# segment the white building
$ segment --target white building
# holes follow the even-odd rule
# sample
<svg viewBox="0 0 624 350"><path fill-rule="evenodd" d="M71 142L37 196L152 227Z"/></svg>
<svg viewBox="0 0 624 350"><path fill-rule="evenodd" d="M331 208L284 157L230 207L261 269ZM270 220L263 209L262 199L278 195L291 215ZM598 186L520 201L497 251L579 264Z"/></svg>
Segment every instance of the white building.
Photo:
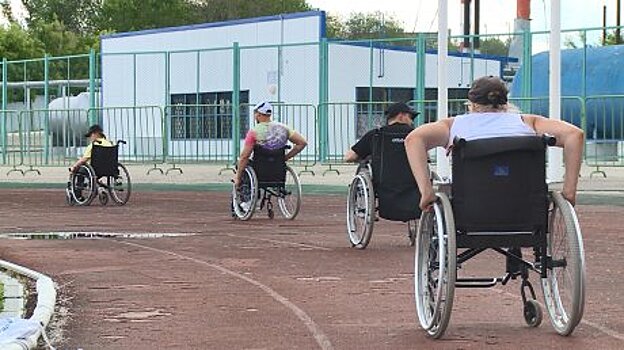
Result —
<svg viewBox="0 0 624 350"><path fill-rule="evenodd" d="M317 138L316 106L320 103L321 53L319 42L325 37L325 13L321 11L308 12L108 35L101 37L101 65L102 83L101 106L106 107L131 106L169 106L162 115L133 110L132 115L104 113L103 122L106 129L137 136L128 147L137 156L161 148L168 158L220 159L231 152L231 110L222 106L231 103L234 82L233 43L238 43L240 50L240 102L253 104L262 100L279 101L286 104L302 104L306 106L280 109L280 119L303 131L309 140ZM411 48L340 42L330 42L327 56L327 102L352 104L331 105L328 111L328 124L332 125L328 138L329 153L340 153L362 133L362 107L356 109L354 101L369 101L369 87L373 86L373 101L410 100L416 86L416 52ZM448 86L466 89L471 77L470 67L474 66L474 76L501 75L501 59L478 56L471 62L470 57L450 56ZM437 82L435 53L426 53L425 88L435 89ZM243 108L241 115L241 135L251 126L248 108ZM305 156L315 158L318 152L312 145ZM192 108L188 104L204 104L212 107Z"/></svg>

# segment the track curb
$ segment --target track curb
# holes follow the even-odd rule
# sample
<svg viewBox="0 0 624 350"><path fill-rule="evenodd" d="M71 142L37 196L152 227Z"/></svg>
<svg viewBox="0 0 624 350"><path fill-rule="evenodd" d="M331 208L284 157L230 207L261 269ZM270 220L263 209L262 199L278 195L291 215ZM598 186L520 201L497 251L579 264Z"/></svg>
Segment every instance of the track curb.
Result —
<svg viewBox="0 0 624 350"><path fill-rule="evenodd" d="M0 260L0 267L18 274L27 277L36 281L37 299L37 303L32 315L29 319L37 321L42 327L33 335L23 340L18 340L3 346L3 350L18 350L31 349L37 346L38 340L45 328L48 324L54 311L56 300L56 291L53 280L49 277L41 273L7 261Z"/></svg>

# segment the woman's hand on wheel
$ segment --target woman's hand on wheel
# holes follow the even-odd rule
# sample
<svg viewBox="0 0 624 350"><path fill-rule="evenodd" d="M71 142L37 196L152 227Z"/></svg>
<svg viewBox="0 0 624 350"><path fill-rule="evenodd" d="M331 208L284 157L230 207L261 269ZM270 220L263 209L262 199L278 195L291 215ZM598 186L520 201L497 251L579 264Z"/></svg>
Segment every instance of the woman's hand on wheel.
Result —
<svg viewBox="0 0 624 350"><path fill-rule="evenodd" d="M574 190L569 190L564 187L561 193L564 198L573 206L575 206L576 202L576 191Z"/></svg>
<svg viewBox="0 0 624 350"><path fill-rule="evenodd" d="M422 190L420 204L419 206L422 211L429 211L432 205L437 199L437 197L432 187L430 187Z"/></svg>

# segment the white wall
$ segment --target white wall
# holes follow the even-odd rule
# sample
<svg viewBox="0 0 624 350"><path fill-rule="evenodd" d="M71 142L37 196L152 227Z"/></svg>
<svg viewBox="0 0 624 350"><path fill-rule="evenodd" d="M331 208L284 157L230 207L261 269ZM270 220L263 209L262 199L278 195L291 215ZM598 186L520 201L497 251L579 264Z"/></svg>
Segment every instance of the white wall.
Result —
<svg viewBox="0 0 624 350"><path fill-rule="evenodd" d="M238 42L241 47L297 43L316 42L320 40L323 16L319 11L302 15L255 19L139 32L102 37L102 107L131 106L164 106L170 104L170 94L185 94L197 92L209 92L232 91L233 60L232 49L233 42ZM284 47L281 53L282 73L280 99L287 102L318 101L318 45ZM249 103L254 103L261 100L278 100L277 91L273 94L269 86L277 83L278 59L278 48L241 49L240 60L241 91L249 90ZM207 147L214 153L228 154L230 143L219 140L194 140L191 148L188 141L169 141L169 150L192 157L205 155ZM299 119L293 122L303 128L314 130L314 118L307 120ZM144 134L149 130L134 130L134 123L128 123L129 131ZM119 130L121 121L116 117L112 128ZM158 131L153 142L157 143L162 134ZM113 123L105 114L104 125ZM166 90L167 79L169 84L169 96ZM137 148L129 144L128 149ZM170 73L167 78L167 65Z"/></svg>

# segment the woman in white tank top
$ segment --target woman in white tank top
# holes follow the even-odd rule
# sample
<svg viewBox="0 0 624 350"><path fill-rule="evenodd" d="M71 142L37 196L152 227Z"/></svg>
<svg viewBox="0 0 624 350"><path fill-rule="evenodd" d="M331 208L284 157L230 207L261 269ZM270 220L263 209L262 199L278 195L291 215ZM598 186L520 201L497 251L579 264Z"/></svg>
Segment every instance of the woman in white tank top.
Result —
<svg viewBox="0 0 624 350"><path fill-rule="evenodd" d="M509 109L507 98L508 91L503 81L497 77L488 76L480 78L474 81L468 94L469 104L469 113L453 118L448 118L420 126L409 134L405 141L406 150L412 171L421 191L421 200L420 207L424 210L434 202L436 197L429 179L427 163L427 150L437 147L449 147L456 136L469 140L497 137L550 134L556 137L557 142L556 146L564 148L565 172L562 194L570 203L574 204L583 151L584 137L583 131L575 126L564 121L548 119L542 116L527 114L522 115Z"/></svg>

